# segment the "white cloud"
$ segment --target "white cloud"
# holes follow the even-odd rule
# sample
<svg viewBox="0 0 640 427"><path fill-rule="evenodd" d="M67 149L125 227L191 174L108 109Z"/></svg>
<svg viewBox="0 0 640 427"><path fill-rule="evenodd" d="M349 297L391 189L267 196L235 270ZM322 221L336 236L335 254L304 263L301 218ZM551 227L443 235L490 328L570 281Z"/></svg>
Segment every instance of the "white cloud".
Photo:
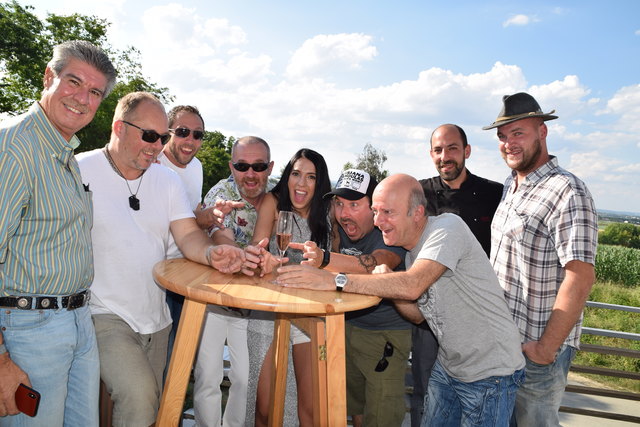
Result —
<svg viewBox="0 0 640 427"><path fill-rule="evenodd" d="M523 14L517 14L513 15L503 22L503 27L516 26L524 26L528 25L533 22L537 22L539 20L534 16L530 16Z"/></svg>
<svg viewBox="0 0 640 427"><path fill-rule="evenodd" d="M300 48L295 51L287 67L287 74L291 77L307 77L319 74L337 66L344 69L359 69L362 62L372 60L378 53L376 47L371 44L372 36L357 33L343 34L318 35L305 41Z"/></svg>
<svg viewBox="0 0 640 427"><path fill-rule="evenodd" d="M613 114L619 117L617 125L619 128L628 132L640 132L640 84L624 87L618 90L614 96L607 102L607 107L602 113Z"/></svg>
<svg viewBox="0 0 640 427"><path fill-rule="evenodd" d="M637 30L636 30L634 34L640 36L640 29L639 29Z"/></svg>

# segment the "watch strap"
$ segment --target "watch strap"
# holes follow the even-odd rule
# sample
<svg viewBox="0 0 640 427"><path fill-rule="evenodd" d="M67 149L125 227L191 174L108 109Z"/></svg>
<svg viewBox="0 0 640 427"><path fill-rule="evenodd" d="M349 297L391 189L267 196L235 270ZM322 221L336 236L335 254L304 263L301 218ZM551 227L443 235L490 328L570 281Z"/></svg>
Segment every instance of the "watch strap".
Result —
<svg viewBox="0 0 640 427"><path fill-rule="evenodd" d="M324 268L329 264L330 260L330 256L331 252L327 250L323 250L323 258L321 263L319 267L318 268L322 269Z"/></svg>

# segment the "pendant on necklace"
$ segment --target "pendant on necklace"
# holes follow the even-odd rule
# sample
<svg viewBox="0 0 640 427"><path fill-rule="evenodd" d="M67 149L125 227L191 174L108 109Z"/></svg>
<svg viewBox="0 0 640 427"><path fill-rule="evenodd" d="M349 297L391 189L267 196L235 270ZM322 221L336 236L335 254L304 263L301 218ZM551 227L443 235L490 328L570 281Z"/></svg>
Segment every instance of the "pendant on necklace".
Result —
<svg viewBox="0 0 640 427"><path fill-rule="evenodd" d="M134 211L138 211L140 208L140 202L136 195L131 195L129 198L129 202L130 208L134 210Z"/></svg>

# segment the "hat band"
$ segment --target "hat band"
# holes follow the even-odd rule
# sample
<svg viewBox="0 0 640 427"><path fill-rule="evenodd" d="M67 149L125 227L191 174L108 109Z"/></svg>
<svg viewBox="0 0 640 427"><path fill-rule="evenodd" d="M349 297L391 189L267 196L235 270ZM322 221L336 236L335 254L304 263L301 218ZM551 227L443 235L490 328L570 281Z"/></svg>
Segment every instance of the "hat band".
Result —
<svg viewBox="0 0 640 427"><path fill-rule="evenodd" d="M497 118L496 121L497 122L523 118L531 116L537 116L553 114L556 110L553 110L545 114L540 110L538 111L526 113L510 116L502 116Z"/></svg>

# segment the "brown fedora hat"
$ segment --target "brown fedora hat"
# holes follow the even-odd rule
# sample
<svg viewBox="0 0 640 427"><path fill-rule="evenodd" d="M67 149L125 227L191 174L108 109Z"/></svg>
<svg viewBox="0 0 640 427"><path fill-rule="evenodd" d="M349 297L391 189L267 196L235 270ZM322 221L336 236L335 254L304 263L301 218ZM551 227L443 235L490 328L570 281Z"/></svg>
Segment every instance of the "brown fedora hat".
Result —
<svg viewBox="0 0 640 427"><path fill-rule="evenodd" d="M553 110L548 113L543 113L537 101L530 95L523 92L510 95L503 96L503 107L496 120L491 125L483 127L484 131L494 128L522 119L534 117L541 117L544 121L556 119L559 117L552 114L556 111Z"/></svg>

